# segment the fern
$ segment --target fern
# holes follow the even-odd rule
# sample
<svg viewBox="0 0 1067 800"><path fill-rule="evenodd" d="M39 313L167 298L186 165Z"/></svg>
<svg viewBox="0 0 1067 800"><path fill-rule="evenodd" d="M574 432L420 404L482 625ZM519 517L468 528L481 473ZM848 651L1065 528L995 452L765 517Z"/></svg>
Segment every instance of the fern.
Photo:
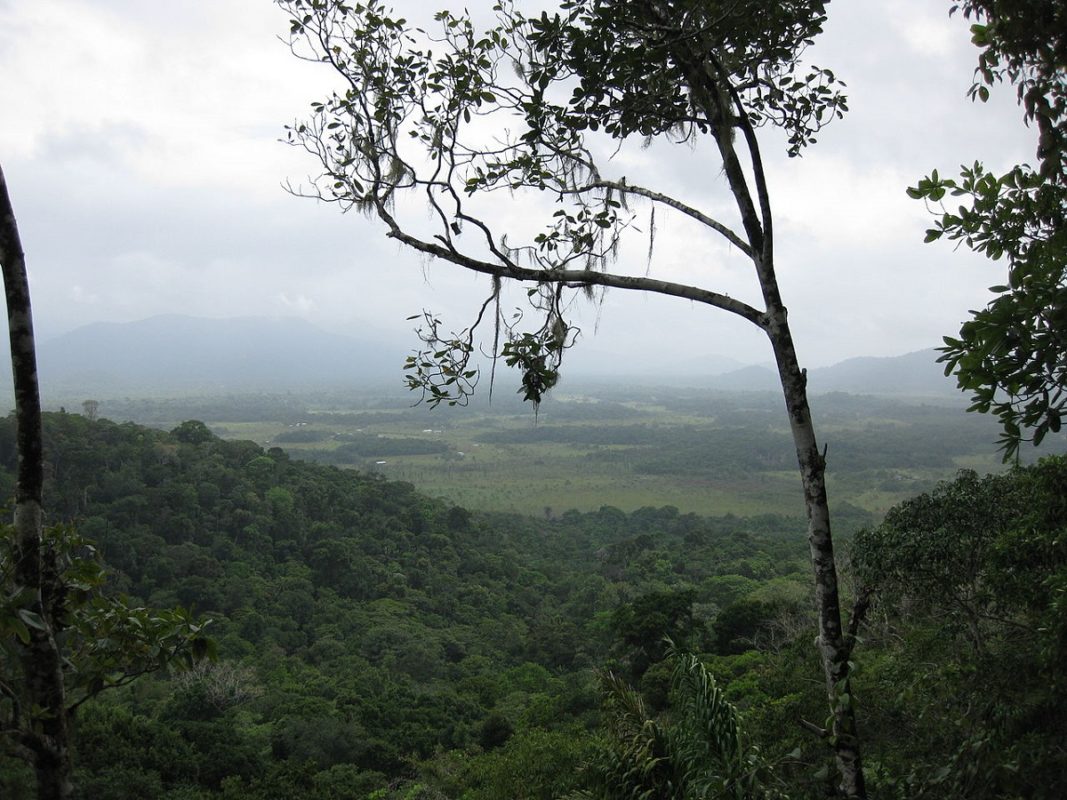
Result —
<svg viewBox="0 0 1067 800"><path fill-rule="evenodd" d="M670 644L667 657L674 662L670 713L658 718L650 717L639 693L611 672L601 677L605 693L606 730L602 745L585 769L587 788L570 799L586 798L590 800L772 800L781 796L765 779L770 772L758 749L744 741L741 717L701 661L693 654L676 651Z"/></svg>

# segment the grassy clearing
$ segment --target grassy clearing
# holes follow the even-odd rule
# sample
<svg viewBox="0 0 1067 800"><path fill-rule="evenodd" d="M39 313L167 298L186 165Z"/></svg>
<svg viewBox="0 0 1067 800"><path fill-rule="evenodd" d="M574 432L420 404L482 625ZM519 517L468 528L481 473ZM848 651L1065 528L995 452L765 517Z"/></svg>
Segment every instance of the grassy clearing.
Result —
<svg viewBox="0 0 1067 800"><path fill-rule="evenodd" d="M380 402L337 406L278 422L222 422L211 425L225 437L284 447L292 456L330 460L332 452L357 436L373 450L376 436L382 440L383 455L369 452L347 467L377 471L389 478L407 481L427 493L473 509L556 515L570 509L590 511L607 504L628 511L645 506L676 506L680 511L712 515L804 514L798 476L776 448L791 448L780 418L753 404L751 414L725 402L720 416L711 397L708 414L700 416L681 406L675 412L659 402L615 404L591 414L588 401L548 405L537 420L527 411L480 409L427 413ZM851 401L836 418L832 407L824 412L823 429L839 458L831 459L828 483L832 504L848 503L875 515L953 475L961 467L986 472L1000 467L993 441L977 419L952 409L939 410L882 400L865 417ZM398 440L447 444L440 453L396 456ZM318 441L290 441L300 430L322 432ZM704 459L703 441L713 442Z"/></svg>

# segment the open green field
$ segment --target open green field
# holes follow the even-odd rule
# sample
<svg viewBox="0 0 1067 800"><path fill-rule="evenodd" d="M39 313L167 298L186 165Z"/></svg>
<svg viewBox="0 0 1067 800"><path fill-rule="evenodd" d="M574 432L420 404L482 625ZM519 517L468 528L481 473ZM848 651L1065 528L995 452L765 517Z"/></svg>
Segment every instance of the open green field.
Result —
<svg viewBox="0 0 1067 800"><path fill-rule="evenodd" d="M628 395L563 395L545 403L539 414L512 401L474 408L428 410L385 398L309 398L302 408L289 403L276 420L260 409L253 419L241 420L239 413L206 420L220 435L285 449L291 456L367 471L414 484L419 490L469 508L552 516L571 509L594 510L607 504L628 511L645 506L675 506L681 511L712 515L803 514L803 508L792 446L778 398L770 394L656 389ZM953 476L960 467L986 472L1002 468L995 447L996 429L990 420L951 406L912 401L834 394L812 399L821 438L826 444L831 505L850 507L857 519L878 517L893 505Z"/></svg>

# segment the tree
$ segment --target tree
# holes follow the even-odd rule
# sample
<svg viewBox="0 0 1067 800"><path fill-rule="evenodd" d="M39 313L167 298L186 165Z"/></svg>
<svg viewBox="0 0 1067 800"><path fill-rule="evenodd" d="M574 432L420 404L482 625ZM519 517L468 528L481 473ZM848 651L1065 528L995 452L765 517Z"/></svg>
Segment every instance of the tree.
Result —
<svg viewBox="0 0 1067 800"><path fill-rule="evenodd" d="M1044 641L1042 646L1058 653L1050 660L1058 662L1060 650L1067 646L1064 605L1067 600L1067 544L1061 536L1067 521L1064 493L1067 488L1067 457L1045 457L1037 465L983 478L966 469L955 478L890 510L879 527L859 531L853 543L853 564L859 579L875 592L882 604L929 612L940 624L954 631L978 653L984 652L988 631L1018 633Z"/></svg>
<svg viewBox="0 0 1067 800"><path fill-rule="evenodd" d="M962 471L954 482L941 484L933 491L913 498L890 510L879 527L859 531L853 544L853 566L861 581L884 598L883 603L909 603L923 607L933 606L939 618L959 631L976 651L982 651L987 624L1011 617L1013 598L999 593L993 574L998 539L1004 541L1026 511L1014 474L979 476L972 471Z"/></svg>
<svg viewBox="0 0 1067 800"><path fill-rule="evenodd" d="M868 712L881 741L875 758L898 783L899 797L1061 798L1067 785L1067 755L1061 746L1067 727L1067 688L1062 667L1067 654L1067 482L1067 458L1050 457L1031 467L980 477L969 471L895 507L876 528L860 531L851 545L856 575L869 591L884 623L870 632L872 657L867 689L874 699ZM908 706L907 719L900 714L902 701Z"/></svg>
<svg viewBox="0 0 1067 800"><path fill-rule="evenodd" d="M84 415L89 421L95 421L97 418L99 410L99 401L91 399L86 399L82 404Z"/></svg>
<svg viewBox="0 0 1067 800"><path fill-rule="evenodd" d="M472 327L451 334L432 313L421 316L423 351L408 359L409 384L433 404L463 402L479 377L471 362L476 328L483 322L492 327L494 352L520 371L523 397L536 403L557 382L561 361L578 334L565 315L574 292L592 295L609 287L679 297L736 315L765 332L777 364L803 485L819 616L819 642L833 722L827 738L835 747L843 794L852 798L865 794L848 674L854 637L843 629L824 477L825 461L817 442L806 395L806 376L798 362L777 281L771 204L757 132L765 124L785 131L791 156L813 142L820 128L847 108L832 71L806 66L801 58L825 21L825 0L698 2L694 0L567 0L559 13L527 18L508 1L495 5L496 26L479 33L469 17L439 11L437 34L428 34L395 17L377 0L351 5L339 0L278 0L291 15L291 47L302 57L326 63L340 74L345 88L312 105L312 117L289 128L289 142L307 150L321 164L321 178L303 193L378 217L392 238L423 254L491 277L491 288ZM629 203L650 202L650 246L657 212L675 212L728 243L749 262L761 290L763 309L711 289L608 269L637 218ZM738 217L734 226L680 200L602 170L595 154L630 141L658 138L685 144L711 140ZM495 231L489 222L500 192L551 199L554 210L539 231ZM537 322L527 331L501 315L501 285L506 280L533 285L526 291ZM412 215L408 195L422 197L432 219Z"/></svg>
<svg viewBox="0 0 1067 800"><path fill-rule="evenodd" d="M33 718L33 724L19 729L19 744L27 750L37 775L40 799L68 797L72 791L70 755L61 654L52 622L53 613L62 602L54 571L47 569L42 542L43 518L42 505L44 472L41 413L29 287L23 250L4 175L0 169L0 266L3 272L7 304L11 358L16 408L17 471L14 519L13 584L24 593L25 601L18 618L28 626L19 655L29 707L24 711ZM23 699L22 694L6 684L3 689L8 701L17 708Z"/></svg>
<svg viewBox="0 0 1067 800"><path fill-rule="evenodd" d="M677 642L686 647L694 630L693 609L694 593L690 591L677 592L655 592L638 597L631 603L619 606L613 614L611 623L616 639L616 647L628 658L630 677L639 681L649 667L664 658L668 649L667 640Z"/></svg>
<svg viewBox="0 0 1067 800"><path fill-rule="evenodd" d="M985 102L993 85L1006 80L1015 85L1026 123L1036 123L1038 131L1038 166L1018 165L998 177L979 162L963 167L958 179L941 177L936 170L907 191L913 197L939 205L938 218L926 235L927 243L943 237L965 243L970 249L1007 262L1005 283L989 288L996 297L963 324L957 337L946 337L940 360L946 363L946 375L955 372L960 389L971 393L971 410L995 413L1003 427L1000 443L1008 460L1025 440L1039 444L1048 432L1059 433L1067 408L1067 62L1067 7L1057 0L963 0L950 8L976 21L971 27L973 41L981 50L970 97ZM964 204L951 212L941 203L948 193Z"/></svg>
<svg viewBox="0 0 1067 800"><path fill-rule="evenodd" d="M38 800L58 800L73 796L69 721L77 707L104 689L124 684L171 661L206 654L212 646L202 635L202 626L180 609L160 613L130 606L124 598L106 598L98 592L105 578L89 544L63 525L44 530L43 494L44 470L42 420L30 299L24 254L4 175L0 168L0 259L5 285L15 397L17 469L13 526L0 526L0 748L30 763L35 771Z"/></svg>

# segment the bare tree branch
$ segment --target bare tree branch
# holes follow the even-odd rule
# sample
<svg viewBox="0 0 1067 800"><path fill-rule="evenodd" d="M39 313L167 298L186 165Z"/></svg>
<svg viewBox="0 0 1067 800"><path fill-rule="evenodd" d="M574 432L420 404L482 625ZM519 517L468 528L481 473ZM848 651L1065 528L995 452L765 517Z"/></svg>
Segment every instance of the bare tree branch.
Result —
<svg viewBox="0 0 1067 800"><path fill-rule="evenodd" d="M500 278L542 284L562 284L573 288L600 286L637 291L644 291L691 300L733 313L761 328L766 326L765 314L743 302L724 294L689 285L645 277L621 275L590 270L547 270L522 267L510 260L500 263L493 263L466 255L451 247L425 241L403 230L388 211L379 205L378 214L389 226L389 236L423 253L452 263L470 270Z"/></svg>
<svg viewBox="0 0 1067 800"><path fill-rule="evenodd" d="M719 233L732 244L737 247L747 256L751 257L752 251L749 245L729 227L694 208L664 194L622 181L599 180L587 188L606 188L625 193L637 195L668 206L688 216Z"/></svg>

